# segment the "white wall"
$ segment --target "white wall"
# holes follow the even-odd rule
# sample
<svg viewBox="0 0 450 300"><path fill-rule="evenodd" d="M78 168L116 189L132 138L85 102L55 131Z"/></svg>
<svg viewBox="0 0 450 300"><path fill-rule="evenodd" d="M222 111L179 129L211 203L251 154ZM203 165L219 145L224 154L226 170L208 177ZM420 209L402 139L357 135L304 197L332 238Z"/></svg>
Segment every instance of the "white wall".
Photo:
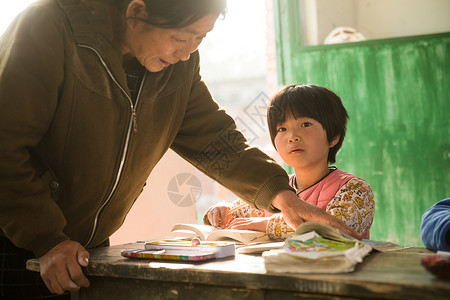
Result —
<svg viewBox="0 0 450 300"><path fill-rule="evenodd" d="M341 26L348 26L353 27L363 34L367 39L377 39L417 35L437 33L450 31L450 1L446 0L300 0L300 15L302 19L302 37L305 45L311 45L322 44L328 34L335 28Z"/></svg>
<svg viewBox="0 0 450 300"><path fill-rule="evenodd" d="M444 32L450 32L450 1L446 0L358 0L355 1L357 16L357 25L366 36L367 38L374 39L426 34Z"/></svg>
<svg viewBox="0 0 450 300"><path fill-rule="evenodd" d="M170 149L157 165L147 180L147 184L143 192L131 209L126 219L124 224L116 233L111 236L110 241L111 245L121 244L143 240L168 236L172 227L176 222L187 223L196 223L196 205L186 206L181 206L171 201L168 191L169 185L177 174L186 173L196 176L203 176L189 164ZM188 186L186 184L180 188L180 194L189 194Z"/></svg>

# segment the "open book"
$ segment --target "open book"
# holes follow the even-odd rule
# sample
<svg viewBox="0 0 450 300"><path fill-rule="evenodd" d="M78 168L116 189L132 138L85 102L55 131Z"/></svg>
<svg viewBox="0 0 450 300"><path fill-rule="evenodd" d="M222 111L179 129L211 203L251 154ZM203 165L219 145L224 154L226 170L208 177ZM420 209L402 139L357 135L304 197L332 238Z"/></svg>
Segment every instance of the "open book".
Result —
<svg viewBox="0 0 450 300"><path fill-rule="evenodd" d="M305 222L298 227L294 235L287 239L282 249L279 249L263 252L265 267L268 272L283 273L341 273L353 271L357 263L362 262L363 258L373 249L370 245L363 243L354 238L349 236L335 228L320 223L310 222Z"/></svg>
<svg viewBox="0 0 450 300"><path fill-rule="evenodd" d="M173 226L172 231L173 232L178 235L189 236L197 236L200 240L205 241L212 241L231 240L245 245L253 243L257 243L266 242L270 240L266 233L258 231L248 230L220 229L209 225L178 223Z"/></svg>

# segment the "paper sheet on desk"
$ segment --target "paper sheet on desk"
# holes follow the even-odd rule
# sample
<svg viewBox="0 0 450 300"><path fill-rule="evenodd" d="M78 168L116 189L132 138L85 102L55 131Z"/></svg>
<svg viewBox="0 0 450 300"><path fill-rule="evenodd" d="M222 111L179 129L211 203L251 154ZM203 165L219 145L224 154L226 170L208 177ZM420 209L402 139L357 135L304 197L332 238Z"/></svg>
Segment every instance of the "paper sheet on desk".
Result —
<svg viewBox="0 0 450 300"><path fill-rule="evenodd" d="M284 241L280 241L276 242L262 243L259 244L244 246L237 247L237 253L242 254L261 254L262 252L274 249L279 249L283 247L285 243Z"/></svg>
<svg viewBox="0 0 450 300"><path fill-rule="evenodd" d="M448 257L446 256L450 257L450 251L444 251L438 250L436 254L438 255Z"/></svg>
<svg viewBox="0 0 450 300"><path fill-rule="evenodd" d="M362 242L369 245L375 250L381 252L385 252L396 251L410 248L412 247L402 246L390 242L386 242L370 240L369 240L364 239L360 241Z"/></svg>
<svg viewBox="0 0 450 300"><path fill-rule="evenodd" d="M260 254L265 251L269 250L282 248L285 242L281 241L282 242L275 242L256 244L257 245L243 246L237 248L237 252L241 254ZM402 246L389 242L384 242L369 240L362 240L361 242L365 243L371 246L375 250L380 252L384 252L395 251L406 249L411 247ZM450 252L446 252L448 256L450 256Z"/></svg>

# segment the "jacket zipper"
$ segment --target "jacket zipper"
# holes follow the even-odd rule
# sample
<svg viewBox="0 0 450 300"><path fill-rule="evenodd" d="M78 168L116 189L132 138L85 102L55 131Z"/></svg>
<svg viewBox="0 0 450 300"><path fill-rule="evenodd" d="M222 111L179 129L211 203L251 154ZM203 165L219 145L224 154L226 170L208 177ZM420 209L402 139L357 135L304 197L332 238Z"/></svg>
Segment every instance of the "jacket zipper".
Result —
<svg viewBox="0 0 450 300"><path fill-rule="evenodd" d="M79 44L78 46L92 50L98 57L108 74L116 85L120 88L123 93L127 98L129 102L131 111L130 122L129 122L127 134L123 149L119 167L117 171L113 186L110 191L106 198L106 199L96 213L92 230L88 239L84 245L85 249L93 239L95 235L97 229L98 223L98 219L100 214L104 208L110 201L113 195L117 188L123 169L129 146L132 131L135 132L137 131L137 119L136 110L140 97L140 96L146 76L146 73L145 73L140 86L136 100L136 102L134 105L131 99L122 86L118 82L115 78L102 57L97 50L87 45Z"/></svg>

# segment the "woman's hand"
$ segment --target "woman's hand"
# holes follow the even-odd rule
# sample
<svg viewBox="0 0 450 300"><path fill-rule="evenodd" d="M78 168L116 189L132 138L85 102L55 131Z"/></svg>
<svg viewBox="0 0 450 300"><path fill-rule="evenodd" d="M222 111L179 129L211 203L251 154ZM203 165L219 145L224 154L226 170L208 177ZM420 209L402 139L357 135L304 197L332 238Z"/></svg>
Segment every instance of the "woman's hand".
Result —
<svg viewBox="0 0 450 300"><path fill-rule="evenodd" d="M211 225L217 228L226 228L231 220L232 218L231 214L229 214L230 208L229 204L225 203L219 203L212 207L209 211L207 215L208 220Z"/></svg>
<svg viewBox="0 0 450 300"><path fill-rule="evenodd" d="M322 209L299 199L297 195L294 192L286 190L279 193L273 200L272 205L277 208L280 209L287 224L295 230L302 222L311 221L325 224L336 228L347 234L348 234L360 240L363 239L361 235L349 227L344 222L329 214Z"/></svg>
<svg viewBox="0 0 450 300"><path fill-rule="evenodd" d="M249 218L237 218L230 222L230 223L228 227L230 229L251 230L266 232L267 222L268 224L269 218L267 217L253 217Z"/></svg>
<svg viewBox="0 0 450 300"><path fill-rule="evenodd" d="M50 292L60 295L67 291L73 292L78 290L82 287L88 287L90 284L87 278L83 275L81 267L87 267L89 260L89 254L78 242L67 240L58 244L45 254L39 258L41 276Z"/></svg>

